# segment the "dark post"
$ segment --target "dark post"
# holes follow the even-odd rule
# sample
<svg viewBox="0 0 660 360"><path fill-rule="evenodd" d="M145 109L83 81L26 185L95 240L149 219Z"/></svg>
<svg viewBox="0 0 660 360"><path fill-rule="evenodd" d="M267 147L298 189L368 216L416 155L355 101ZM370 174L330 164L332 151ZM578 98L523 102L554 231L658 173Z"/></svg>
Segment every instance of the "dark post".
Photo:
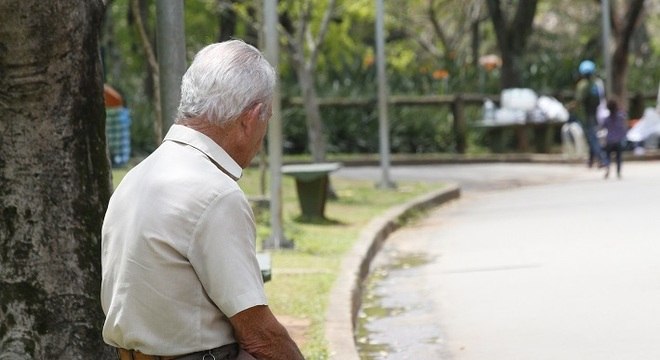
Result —
<svg viewBox="0 0 660 360"><path fill-rule="evenodd" d="M464 102L463 98L461 94L456 94L454 100L452 103L453 123L453 129L455 136L456 147L456 151L461 154L465 153L467 144L466 139L466 123L464 113Z"/></svg>

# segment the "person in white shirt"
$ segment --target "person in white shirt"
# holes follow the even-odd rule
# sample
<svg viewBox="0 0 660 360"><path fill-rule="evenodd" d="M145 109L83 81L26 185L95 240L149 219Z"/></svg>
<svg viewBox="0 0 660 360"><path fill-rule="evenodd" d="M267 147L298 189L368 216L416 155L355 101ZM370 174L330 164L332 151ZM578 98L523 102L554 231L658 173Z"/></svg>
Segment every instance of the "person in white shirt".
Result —
<svg viewBox="0 0 660 360"><path fill-rule="evenodd" d="M208 45L198 53L182 80L181 99L176 120L160 146L126 175L111 197L102 228L102 274L101 301L106 318L103 329L104 341L117 348L120 359L303 359L300 350L268 307L256 254L256 235L254 217L246 197L236 182L261 147L272 109L272 100L276 77L275 71L257 49L239 40Z"/></svg>

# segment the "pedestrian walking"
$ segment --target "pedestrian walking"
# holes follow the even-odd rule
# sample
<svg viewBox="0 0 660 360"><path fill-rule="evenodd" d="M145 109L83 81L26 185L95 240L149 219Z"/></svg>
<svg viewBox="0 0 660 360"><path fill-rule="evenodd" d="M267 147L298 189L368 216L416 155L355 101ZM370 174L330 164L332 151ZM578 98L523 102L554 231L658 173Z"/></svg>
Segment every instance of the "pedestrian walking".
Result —
<svg viewBox="0 0 660 360"><path fill-rule="evenodd" d="M614 99L610 99L607 103L607 106L610 113L608 117L606 117L601 127L607 131L605 147L605 180L609 177L610 172L611 154L615 154L617 177L621 179L622 153L627 132L626 119L625 113L619 109L618 101Z"/></svg>
<svg viewBox="0 0 660 360"><path fill-rule="evenodd" d="M588 167L592 167L596 161L600 167L605 164L603 152L597 136L597 131L599 126L598 119L598 110L600 105L604 100L605 93L604 88L603 81L595 75L596 67L595 63L590 60L583 60L580 64L578 69L581 77L576 87L576 100L578 104L582 109L582 123L589 148Z"/></svg>

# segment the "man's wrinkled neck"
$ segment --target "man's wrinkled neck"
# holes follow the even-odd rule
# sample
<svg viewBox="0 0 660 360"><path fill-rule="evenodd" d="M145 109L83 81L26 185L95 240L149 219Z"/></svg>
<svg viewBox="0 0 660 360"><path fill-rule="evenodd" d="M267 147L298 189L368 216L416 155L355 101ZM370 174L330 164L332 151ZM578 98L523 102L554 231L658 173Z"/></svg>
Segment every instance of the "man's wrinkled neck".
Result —
<svg viewBox="0 0 660 360"><path fill-rule="evenodd" d="M238 144L236 144L235 127L234 121L221 125L216 125L201 117L196 117L194 118L188 118L177 121L177 124L188 127L205 135L226 151L236 162L240 157Z"/></svg>

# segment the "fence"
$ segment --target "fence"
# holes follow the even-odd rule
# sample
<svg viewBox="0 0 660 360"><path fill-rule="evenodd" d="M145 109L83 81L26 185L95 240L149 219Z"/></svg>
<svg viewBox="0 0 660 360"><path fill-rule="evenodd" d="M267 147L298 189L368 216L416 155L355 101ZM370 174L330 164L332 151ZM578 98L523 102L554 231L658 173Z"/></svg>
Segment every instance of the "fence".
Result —
<svg viewBox="0 0 660 360"><path fill-rule="evenodd" d="M393 95L388 98L388 106L449 106L453 116L452 130L457 152L462 154L466 152L467 146L467 137L471 127L470 123L479 119L466 119L465 110L467 106L476 106L481 107L487 98L499 104L500 95L490 94L464 93L466 94L442 95L410 96ZM350 98L328 97L319 99L319 107L352 107L372 109L377 108L377 98ZM644 108L644 103L656 100L658 94L631 94L628 101L631 105L631 115L640 109L633 110L634 106ZM527 151L526 136L520 129L516 129L518 140L518 150ZM303 100L299 97L292 97L283 101L284 106L303 106ZM547 136L534 140L539 143L533 147L538 151L547 151ZM556 96L565 102L571 100L575 97L572 92L566 92Z"/></svg>

